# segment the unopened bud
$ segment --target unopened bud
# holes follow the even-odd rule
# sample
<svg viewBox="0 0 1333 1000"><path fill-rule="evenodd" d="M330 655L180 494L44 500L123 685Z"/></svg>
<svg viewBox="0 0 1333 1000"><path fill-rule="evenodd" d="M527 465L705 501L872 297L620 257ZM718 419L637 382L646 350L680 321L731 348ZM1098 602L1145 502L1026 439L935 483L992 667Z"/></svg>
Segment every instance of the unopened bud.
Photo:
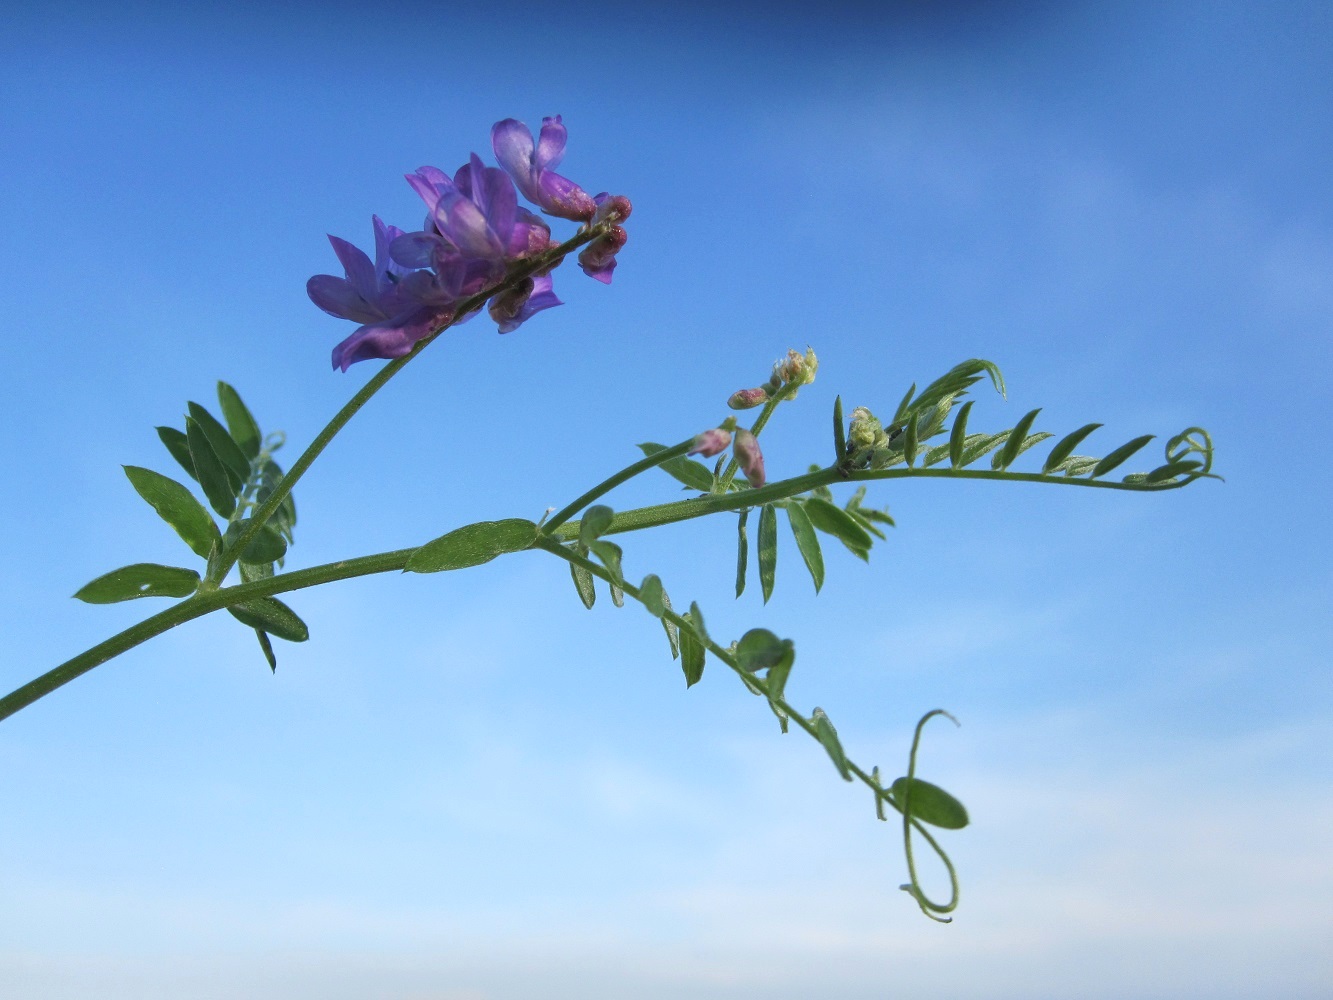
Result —
<svg viewBox="0 0 1333 1000"><path fill-rule="evenodd" d="M794 350L789 350L786 357L775 363L772 376L779 382L797 386L813 383L818 365L817 359L812 349L808 348L804 355Z"/></svg>
<svg viewBox="0 0 1333 1000"><path fill-rule="evenodd" d="M692 448L686 453L690 455L699 454L710 459L723 451L731 444L732 436L729 432L720 428L714 428L704 431L695 437Z"/></svg>
<svg viewBox="0 0 1333 1000"><path fill-rule="evenodd" d="M578 261L585 274L607 284L611 284L612 274L616 265L616 255L623 247L627 241L627 232L619 226L611 226L593 240L578 256Z"/></svg>
<svg viewBox="0 0 1333 1000"><path fill-rule="evenodd" d="M598 194L594 199L598 207L589 225L596 226L605 222L619 223L624 221L630 216L632 209L631 201L623 195L610 195L606 193Z"/></svg>
<svg viewBox="0 0 1333 1000"><path fill-rule="evenodd" d="M502 327L518 318L532 293L535 285L534 278L527 278L514 287L493 297L490 301L488 311L492 319Z"/></svg>
<svg viewBox="0 0 1333 1000"><path fill-rule="evenodd" d="M732 453L750 485L755 488L762 487L766 481L763 455L757 439L753 433L743 428L736 431Z"/></svg>
<svg viewBox="0 0 1333 1000"><path fill-rule="evenodd" d="M738 410L750 409L762 405L768 401L769 393L765 387L737 390L728 400L727 404L731 409Z"/></svg>
<svg viewBox="0 0 1333 1000"><path fill-rule="evenodd" d="M857 407L852 411L848 437L848 442L853 450L867 449L875 446L877 442L884 436L881 422L866 407Z"/></svg>

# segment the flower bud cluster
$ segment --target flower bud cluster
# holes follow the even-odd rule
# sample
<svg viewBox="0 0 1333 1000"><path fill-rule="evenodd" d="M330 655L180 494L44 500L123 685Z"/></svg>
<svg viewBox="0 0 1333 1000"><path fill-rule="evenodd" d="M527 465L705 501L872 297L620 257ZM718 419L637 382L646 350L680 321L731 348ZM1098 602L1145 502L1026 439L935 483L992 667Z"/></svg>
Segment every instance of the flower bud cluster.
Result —
<svg viewBox="0 0 1333 1000"><path fill-rule="evenodd" d="M363 324L333 350L333 365L344 370L357 361L403 357L419 342L457 319L464 301L487 295L509 275L514 264L538 256L557 246L545 221L517 203L518 192L548 215L580 222L593 237L578 259L584 273L608 285L627 234L619 224L629 217L632 205L623 195L590 195L574 182L554 172L564 155L566 131L559 116L544 119L538 141L524 123L508 118L492 127L492 147L501 168L487 167L475 154L452 177L436 167L423 167L405 178L428 207L422 231L406 232L375 219L375 261L345 240L329 237L346 276L315 275L306 286L313 303L332 315ZM529 266L532 277L493 296L488 311L502 333L511 332L538 312L562 304L553 291L550 273L559 260Z"/></svg>
<svg viewBox="0 0 1333 1000"><path fill-rule="evenodd" d="M799 387L814 381L818 366L818 360L812 348L808 348L804 355L794 350L789 350L786 356L774 363L771 376L765 384L759 387L737 390L728 400L728 406L733 409L742 410L762 406L786 387L785 398L794 398Z"/></svg>
<svg viewBox="0 0 1333 1000"><path fill-rule="evenodd" d="M756 436L745 428L735 429L733 437L734 419L729 417L722 426L704 431L695 437L692 446L687 454L691 455L698 454L709 458L719 455L730 445L733 449L733 457L753 488L762 487L766 482L763 456Z"/></svg>

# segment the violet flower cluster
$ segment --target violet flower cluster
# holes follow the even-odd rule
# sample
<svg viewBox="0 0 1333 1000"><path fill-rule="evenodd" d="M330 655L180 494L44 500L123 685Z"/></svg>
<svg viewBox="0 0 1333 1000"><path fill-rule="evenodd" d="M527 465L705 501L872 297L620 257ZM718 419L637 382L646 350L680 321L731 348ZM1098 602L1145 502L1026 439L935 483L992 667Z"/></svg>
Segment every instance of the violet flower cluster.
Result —
<svg viewBox="0 0 1333 1000"><path fill-rule="evenodd" d="M559 258L517 284L499 290L514 264L540 255L559 245L542 218L518 204L517 191L546 214L582 223L579 231L598 230L577 258L585 274L608 285L627 235L619 223L629 216L632 207L627 197L603 193L593 197L572 181L554 172L564 155L567 133L559 115L545 119L536 142L528 126L512 118L497 123L492 130L492 147L501 169L486 166L475 153L452 177L435 167L422 167L405 178L428 207L421 231L405 232L374 217L375 260L346 240L328 237L346 276L316 275L306 285L311 300L328 314L362 324L333 350L333 367L343 370L361 360L402 358L421 340L475 313L459 314L461 303L496 288L487 308L501 333L511 332L540 311L562 304L553 291L551 273Z"/></svg>

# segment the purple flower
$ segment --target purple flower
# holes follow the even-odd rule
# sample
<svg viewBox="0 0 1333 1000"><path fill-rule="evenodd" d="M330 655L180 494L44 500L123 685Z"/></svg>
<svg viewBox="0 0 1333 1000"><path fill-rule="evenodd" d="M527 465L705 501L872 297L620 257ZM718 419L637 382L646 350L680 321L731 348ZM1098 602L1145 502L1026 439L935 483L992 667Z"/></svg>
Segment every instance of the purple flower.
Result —
<svg viewBox="0 0 1333 1000"><path fill-rule="evenodd" d="M497 160L528 200L550 215L582 222L590 221L597 209L595 201L580 186L553 171L563 158L567 135L560 116L544 118L539 138L535 144L530 130L525 124L512 118L496 123L492 130L492 144Z"/></svg>
<svg viewBox="0 0 1333 1000"><path fill-rule="evenodd" d="M563 304L554 294L550 274L542 274L529 279L513 289L492 298L489 307L489 314L498 325L499 333L513 332L524 322L540 311Z"/></svg>
<svg viewBox="0 0 1333 1000"><path fill-rule="evenodd" d="M613 225L597 237L579 253L578 262L586 275L609 285L612 280L612 274L617 264L616 257L627 241L627 233L621 226Z"/></svg>
<svg viewBox="0 0 1333 1000"><path fill-rule="evenodd" d="M452 302L439 293L437 279L428 272L412 271L391 259L389 247L403 232L396 227L386 225L377 216L373 218L377 255L373 264L366 254L345 240L330 235L329 240L345 271L345 278L328 275L315 275L307 282L307 294L316 305L332 315L364 324L333 350L333 366L344 371L354 362L374 358L394 358L407 354L418 341L429 335L453 316Z"/></svg>
<svg viewBox="0 0 1333 1000"><path fill-rule="evenodd" d="M732 438L731 433L721 428L713 428L696 435L692 447L686 454L700 454L705 457L712 457L722 452L731 444Z"/></svg>
<svg viewBox="0 0 1333 1000"><path fill-rule="evenodd" d="M753 433L743 428L737 430L734 440L733 453L735 459L745 474L747 480L752 487L757 488L764 486L766 480L763 456L757 439Z"/></svg>

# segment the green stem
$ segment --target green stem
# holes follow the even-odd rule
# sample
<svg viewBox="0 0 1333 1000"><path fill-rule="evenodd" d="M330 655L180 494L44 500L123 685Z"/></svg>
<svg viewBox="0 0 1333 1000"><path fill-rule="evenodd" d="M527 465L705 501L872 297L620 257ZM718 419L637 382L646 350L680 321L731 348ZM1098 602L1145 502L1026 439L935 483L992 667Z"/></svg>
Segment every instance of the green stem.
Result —
<svg viewBox="0 0 1333 1000"><path fill-rule="evenodd" d="M489 298L515 287L535 273L555 266L569 253L600 235L605 227L597 227L583 232L538 256L520 261L499 284L460 302L452 319L417 343L408 354L385 365L347 402L320 432L279 482L269 497L252 515L248 527L222 557L214 570L214 580L219 583L225 577L250 542L330 442L361 408L403 368L459 319L482 307Z"/></svg>
<svg viewBox="0 0 1333 1000"><path fill-rule="evenodd" d="M404 549L334 562L265 579L200 593L123 631L34 679L0 700L0 721L95 667L157 635L183 623L240 602L360 576L403 569L413 549ZM1151 492L1177 488L1189 482L1148 486L1022 473L939 469L902 469L854 472L844 476L836 469L825 469L753 489L618 512L606 533L624 533L786 499L818 487L839 482L902 478L963 478L1011 480ZM578 537L578 522L561 523L551 537L561 539ZM655 458L679 449L680 445L649 457Z"/></svg>
<svg viewBox="0 0 1333 1000"><path fill-rule="evenodd" d="M638 475L671 459L685 455L693 446L694 437L674 446L644 457L643 459L626 467L580 496L543 523L543 530L547 535L589 505L619 485Z"/></svg>

